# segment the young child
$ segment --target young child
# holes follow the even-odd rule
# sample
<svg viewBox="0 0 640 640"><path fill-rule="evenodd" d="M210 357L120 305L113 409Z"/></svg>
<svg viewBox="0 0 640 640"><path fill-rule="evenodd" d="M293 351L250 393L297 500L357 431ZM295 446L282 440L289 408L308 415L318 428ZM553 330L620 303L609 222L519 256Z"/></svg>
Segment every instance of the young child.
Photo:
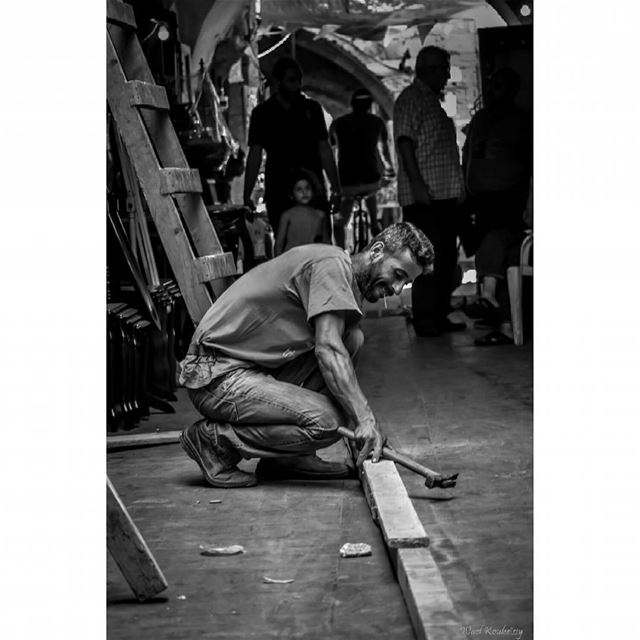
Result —
<svg viewBox="0 0 640 640"><path fill-rule="evenodd" d="M306 172L302 172L294 180L291 195L295 205L282 214L276 236L276 242L275 251L276 255L280 255L292 247L318 242L330 243L329 233L327 228L325 213L315 208L311 204L315 196L314 183L313 178Z"/></svg>

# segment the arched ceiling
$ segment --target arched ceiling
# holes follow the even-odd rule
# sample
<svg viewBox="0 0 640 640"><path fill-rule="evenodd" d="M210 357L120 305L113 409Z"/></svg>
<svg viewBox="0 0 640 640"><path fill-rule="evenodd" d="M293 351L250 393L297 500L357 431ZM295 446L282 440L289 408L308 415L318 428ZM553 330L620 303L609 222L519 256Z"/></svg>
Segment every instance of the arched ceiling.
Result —
<svg viewBox="0 0 640 640"><path fill-rule="evenodd" d="M427 35L434 23L448 20L460 12L489 5L497 11L507 24L519 24L524 21L514 7L520 7L521 0L417 0L409 4L400 0L163 0L164 4L177 12L181 40L191 47L193 64L202 60L208 68L219 44L224 40L225 47L233 49L237 58L256 35L277 27L280 35L276 37L263 36L258 40L263 51L276 44L283 34L295 32L296 56L305 72L305 91L322 102L333 117L349 111L350 94L357 88L364 87L371 92L385 119L391 118L394 99L409 81L407 75L385 66L383 61L375 63L351 43L351 38L379 40L387 33L388 27L394 25L417 26L422 40ZM267 74L276 59L291 52L286 45L261 60L261 65ZM261 21L256 19L256 8L261 12ZM526 2L532 7L532 0Z"/></svg>
<svg viewBox="0 0 640 640"><path fill-rule="evenodd" d="M240 31L245 31L247 36L252 36L257 26L254 20L256 6L260 9L262 30L277 26L292 32L304 27L319 28L327 32L335 31L364 39L381 39L390 25L428 25L447 20L460 11L489 4L501 15L507 24L518 24L525 21L513 7L520 4L518 0L416 0L409 4L401 0L162 0L165 7L174 9L177 13L181 40L192 48L192 59L196 64L201 58L208 67L217 45L239 21L245 23ZM532 7L533 1L527 3Z"/></svg>

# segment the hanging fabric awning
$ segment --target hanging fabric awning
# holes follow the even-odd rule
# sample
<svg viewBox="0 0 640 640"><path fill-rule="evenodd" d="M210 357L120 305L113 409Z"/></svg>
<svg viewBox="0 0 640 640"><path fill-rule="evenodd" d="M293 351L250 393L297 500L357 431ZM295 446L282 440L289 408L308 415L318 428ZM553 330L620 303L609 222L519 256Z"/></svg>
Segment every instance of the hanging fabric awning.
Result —
<svg viewBox="0 0 640 640"><path fill-rule="evenodd" d="M485 4L484 0L418 0L412 3L394 0L261 0L261 31L279 27L287 31L294 31L302 27L317 28L325 31L329 30L367 40L381 40L385 36L387 27L395 25L415 26L428 25L447 20L457 13L475 6Z"/></svg>

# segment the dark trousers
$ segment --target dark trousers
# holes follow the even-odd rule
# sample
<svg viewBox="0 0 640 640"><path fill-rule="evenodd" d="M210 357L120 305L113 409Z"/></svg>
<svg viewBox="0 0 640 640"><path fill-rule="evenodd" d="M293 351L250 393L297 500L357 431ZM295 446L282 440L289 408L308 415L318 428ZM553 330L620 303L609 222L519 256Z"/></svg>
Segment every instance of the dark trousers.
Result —
<svg viewBox="0 0 640 640"><path fill-rule="evenodd" d="M403 215L404 221L410 222L423 231L433 244L435 256L433 273L419 276L413 281L412 292L413 321L416 329L428 331L441 328L450 310L450 299L454 286L458 254L457 245L457 235L459 223L459 208L455 199L432 201L430 205L414 204L403 207Z"/></svg>
<svg viewBox="0 0 640 640"><path fill-rule="evenodd" d="M475 260L478 277L492 276L498 279L505 279L507 268L519 264L520 252L520 247L524 234L520 231L512 229L497 229L486 232L476 253Z"/></svg>

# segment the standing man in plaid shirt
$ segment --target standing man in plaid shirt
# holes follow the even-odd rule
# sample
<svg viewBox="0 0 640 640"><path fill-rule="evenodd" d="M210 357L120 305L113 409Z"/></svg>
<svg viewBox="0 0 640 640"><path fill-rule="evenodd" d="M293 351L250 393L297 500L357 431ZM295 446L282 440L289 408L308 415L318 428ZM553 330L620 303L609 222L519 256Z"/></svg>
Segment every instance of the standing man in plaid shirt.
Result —
<svg viewBox="0 0 640 640"><path fill-rule="evenodd" d="M433 275L420 275L412 284L413 323L418 336L437 336L443 332L463 330L467 325L450 321L448 316L457 260L457 229L459 218L459 206L464 197L463 179L454 123L446 114L440 103L443 90L450 77L449 53L433 45L422 48L417 57L414 82L399 95L394 108L394 131L399 159L398 194L405 221L413 223L425 233L434 246L435 260Z"/></svg>

